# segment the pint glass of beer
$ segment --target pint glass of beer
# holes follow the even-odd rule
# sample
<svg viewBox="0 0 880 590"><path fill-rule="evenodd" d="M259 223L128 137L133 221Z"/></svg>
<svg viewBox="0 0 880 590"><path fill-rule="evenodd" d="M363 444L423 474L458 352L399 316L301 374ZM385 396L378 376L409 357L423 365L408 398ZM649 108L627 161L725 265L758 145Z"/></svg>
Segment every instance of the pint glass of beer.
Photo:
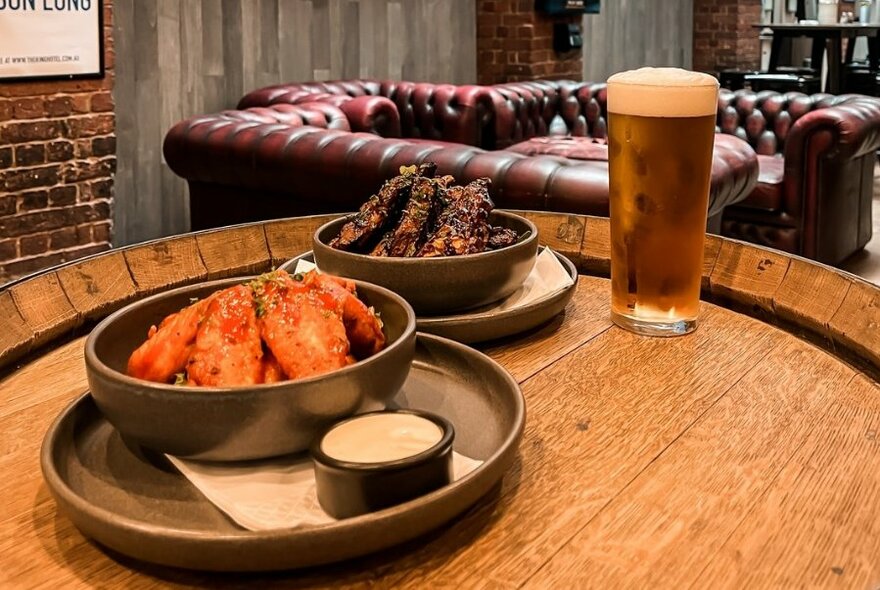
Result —
<svg viewBox="0 0 880 590"><path fill-rule="evenodd" d="M718 88L717 80L708 75L672 68L644 68L612 75L607 85L611 243L612 320L619 326L644 335L667 336L685 334L695 329L698 312Z"/></svg>

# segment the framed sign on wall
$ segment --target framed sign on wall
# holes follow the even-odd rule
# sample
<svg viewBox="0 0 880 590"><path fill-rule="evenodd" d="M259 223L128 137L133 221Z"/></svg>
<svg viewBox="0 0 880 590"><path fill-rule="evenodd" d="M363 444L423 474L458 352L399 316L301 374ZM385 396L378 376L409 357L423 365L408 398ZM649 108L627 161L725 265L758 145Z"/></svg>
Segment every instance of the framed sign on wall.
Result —
<svg viewBox="0 0 880 590"><path fill-rule="evenodd" d="M21 80L95 78L104 76L103 25L102 0L0 0L0 82Z"/></svg>

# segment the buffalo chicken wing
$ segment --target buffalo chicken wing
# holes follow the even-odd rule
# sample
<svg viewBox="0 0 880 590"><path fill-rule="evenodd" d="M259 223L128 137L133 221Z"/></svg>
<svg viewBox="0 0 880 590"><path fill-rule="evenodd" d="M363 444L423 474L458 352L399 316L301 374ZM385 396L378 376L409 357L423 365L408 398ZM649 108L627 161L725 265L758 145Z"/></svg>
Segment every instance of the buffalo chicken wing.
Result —
<svg viewBox="0 0 880 590"><path fill-rule="evenodd" d="M245 284L225 289L166 318L159 326L150 328L147 341L131 354L127 371L132 376L159 382L221 387L269 383L318 375L340 368L376 353L384 347L385 339L381 323L374 311L357 298L354 283L314 272L293 277L283 271L273 271Z"/></svg>

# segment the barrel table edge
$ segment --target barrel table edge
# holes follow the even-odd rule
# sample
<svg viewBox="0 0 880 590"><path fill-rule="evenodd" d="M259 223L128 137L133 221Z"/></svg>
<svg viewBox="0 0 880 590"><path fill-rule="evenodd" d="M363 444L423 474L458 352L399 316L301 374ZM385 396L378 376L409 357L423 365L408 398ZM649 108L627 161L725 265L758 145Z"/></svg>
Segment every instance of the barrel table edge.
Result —
<svg viewBox="0 0 880 590"><path fill-rule="evenodd" d="M311 236L317 228L341 214L327 214L244 224L168 237L111 250L50 268L0 287L0 311L7 329L0 331L0 372L7 372L17 361L42 352L132 301L159 291L210 279L263 272L311 248ZM876 375L880 364L880 288L854 275L787 253L710 234L705 242L702 284L702 299L759 319L814 342ZM568 257L583 275L607 277L610 271L610 232L609 219L575 214L529 211L516 211L537 224L541 242Z"/></svg>

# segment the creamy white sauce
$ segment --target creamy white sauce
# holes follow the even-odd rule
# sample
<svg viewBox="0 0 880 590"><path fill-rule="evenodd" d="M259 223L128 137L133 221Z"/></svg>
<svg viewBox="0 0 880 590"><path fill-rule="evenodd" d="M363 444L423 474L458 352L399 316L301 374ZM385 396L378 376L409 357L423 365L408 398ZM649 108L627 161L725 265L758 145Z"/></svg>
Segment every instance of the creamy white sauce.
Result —
<svg viewBox="0 0 880 590"><path fill-rule="evenodd" d="M443 431L439 426L430 420L411 414L391 412L366 415L345 422L330 430L321 442L321 449L326 455L341 461L356 463L376 463L399 460L419 454L431 448L442 439Z"/></svg>

